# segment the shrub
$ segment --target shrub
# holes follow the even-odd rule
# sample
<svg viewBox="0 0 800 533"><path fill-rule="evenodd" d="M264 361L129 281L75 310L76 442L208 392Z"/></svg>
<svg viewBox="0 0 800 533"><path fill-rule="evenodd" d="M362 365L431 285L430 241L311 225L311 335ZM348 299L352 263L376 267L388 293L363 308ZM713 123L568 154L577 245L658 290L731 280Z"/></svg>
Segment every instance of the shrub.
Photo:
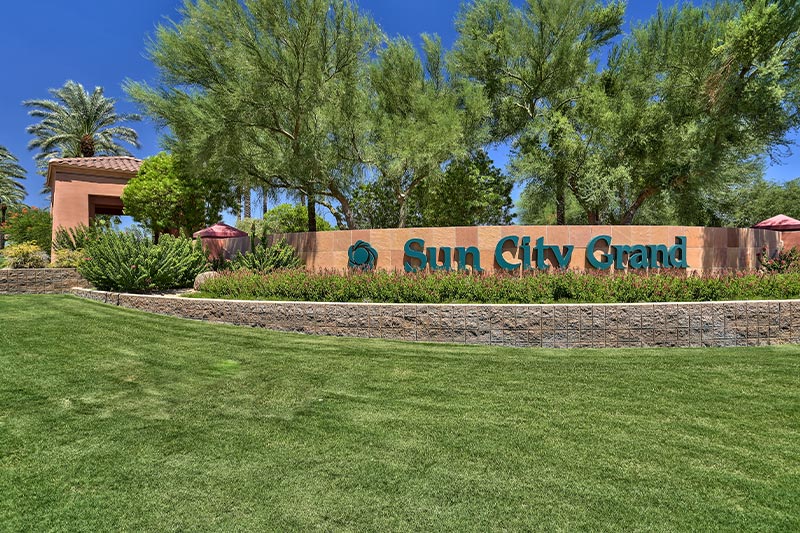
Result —
<svg viewBox="0 0 800 533"><path fill-rule="evenodd" d="M50 250L51 246L52 232L52 218L49 212L33 207L26 207L18 211L10 214L4 226L4 231L7 237L16 244L31 242L37 245L43 250Z"/></svg>
<svg viewBox="0 0 800 533"><path fill-rule="evenodd" d="M52 246L54 250L68 250L72 251L86 249L88 241L101 232L103 228L92 227L81 224L72 228L67 228L59 227L56 231Z"/></svg>
<svg viewBox="0 0 800 533"><path fill-rule="evenodd" d="M230 268L234 270L247 270L255 272L265 273L281 269L292 269L302 266L302 261L294 248L283 240L281 240L270 246L262 243L254 247L251 252L244 254L239 253L231 262Z"/></svg>
<svg viewBox="0 0 800 533"><path fill-rule="evenodd" d="M789 249L781 249L776 252L773 257L769 257L767 253L767 248L762 248L761 254L759 254L759 259L762 269L767 272L787 272L797 270L800 266L800 249L794 247Z"/></svg>
<svg viewBox="0 0 800 533"><path fill-rule="evenodd" d="M800 272L777 273L743 272L704 276L689 275L675 271L640 273L619 272L611 273L560 271L530 273L522 275L498 274L472 274L460 272L428 272L411 275L398 272L350 272L346 274L335 272L277 271L262 273L241 270L224 273L203 283L201 291L212 297L248 299L269 299L315 301L365 301L395 303L439 303L458 302L481 303L548 303L557 302L612 303L700 301L746 299L783 299L800 297Z"/></svg>
<svg viewBox="0 0 800 533"><path fill-rule="evenodd" d="M43 268L47 266L48 260L47 254L35 243L31 242L24 242L26 243L17 244L6 247L3 251L8 266L12 268Z"/></svg>
<svg viewBox="0 0 800 533"><path fill-rule="evenodd" d="M54 252L51 263L51 266L55 268L76 268L82 264L86 256L84 251L79 249L80 250L61 249Z"/></svg>
<svg viewBox="0 0 800 533"><path fill-rule="evenodd" d="M200 243L187 239L163 235L156 245L145 235L138 232L119 232L109 231L98 235L87 243L85 260L79 265L79 272L98 289L131 292L143 292L191 287L196 276L208 268L208 261Z"/></svg>

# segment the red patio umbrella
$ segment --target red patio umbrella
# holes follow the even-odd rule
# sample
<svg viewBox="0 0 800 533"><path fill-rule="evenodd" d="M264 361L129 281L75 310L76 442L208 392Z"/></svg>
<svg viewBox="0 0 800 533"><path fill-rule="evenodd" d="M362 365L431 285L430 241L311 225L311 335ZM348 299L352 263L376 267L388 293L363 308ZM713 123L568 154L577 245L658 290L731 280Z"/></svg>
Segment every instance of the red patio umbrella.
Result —
<svg viewBox="0 0 800 533"><path fill-rule="evenodd" d="M219 222L209 227L193 233L193 237L200 238L210 257L215 258L223 257L226 259L232 259L239 253L246 253L250 247L250 239L248 233L221 222Z"/></svg>
<svg viewBox="0 0 800 533"><path fill-rule="evenodd" d="M193 233L193 238L214 238L223 239L241 237L248 237L247 233L222 222L219 222L211 226Z"/></svg>
<svg viewBox="0 0 800 533"><path fill-rule="evenodd" d="M800 221L782 214L780 214L760 222L754 225L753 228L762 229L768 229L778 231L800 231Z"/></svg>

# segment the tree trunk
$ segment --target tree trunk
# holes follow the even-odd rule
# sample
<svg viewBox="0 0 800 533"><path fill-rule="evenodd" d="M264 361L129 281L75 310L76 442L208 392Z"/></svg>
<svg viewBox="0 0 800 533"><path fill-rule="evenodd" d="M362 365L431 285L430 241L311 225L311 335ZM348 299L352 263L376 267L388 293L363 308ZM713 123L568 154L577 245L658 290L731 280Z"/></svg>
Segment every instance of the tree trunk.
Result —
<svg viewBox="0 0 800 533"><path fill-rule="evenodd" d="M599 218L599 214L597 210L589 210L587 213L587 220L589 225L597 225L600 223Z"/></svg>
<svg viewBox="0 0 800 533"><path fill-rule="evenodd" d="M267 195L265 190L263 190L262 193L262 218L265 218L268 211L268 200Z"/></svg>
<svg viewBox="0 0 800 533"><path fill-rule="evenodd" d="M93 138L90 134L86 134L81 137L80 142L80 147L81 157L94 157L95 153L95 142Z"/></svg>
<svg viewBox="0 0 800 533"><path fill-rule="evenodd" d="M352 207L348 199L339 189L335 184L331 184L330 189L333 198L340 203L342 213L344 220L344 226L341 222L341 217L337 217L335 212L334 215L341 230L342 229L355 229Z"/></svg>
<svg viewBox="0 0 800 533"><path fill-rule="evenodd" d="M406 190L396 195L400 206L398 219L398 228L405 228L407 223L408 213L408 199L414 190L423 180L425 176L419 176L411 182Z"/></svg>
<svg viewBox="0 0 800 533"><path fill-rule="evenodd" d="M310 194L307 198L308 222L308 228L309 232L317 232L316 213L316 203Z"/></svg>
<svg viewBox="0 0 800 533"><path fill-rule="evenodd" d="M245 186L243 193L243 218L251 218L252 212L251 189Z"/></svg>
<svg viewBox="0 0 800 533"><path fill-rule="evenodd" d="M556 191L556 225L566 225L566 200L565 189L563 185L559 185Z"/></svg>
<svg viewBox="0 0 800 533"><path fill-rule="evenodd" d="M620 221L621 224L626 225L631 225L634 218L640 207L650 198L655 195L658 191L655 187L648 187L641 191L637 197L625 213Z"/></svg>
<svg viewBox="0 0 800 533"><path fill-rule="evenodd" d="M408 213L407 194L402 194L398 196L399 209L398 220L398 228L405 228L407 220Z"/></svg>
<svg viewBox="0 0 800 533"><path fill-rule="evenodd" d="M6 221L7 206L3 204L0 208L0 249L4 249L5 245L5 234L2 228Z"/></svg>

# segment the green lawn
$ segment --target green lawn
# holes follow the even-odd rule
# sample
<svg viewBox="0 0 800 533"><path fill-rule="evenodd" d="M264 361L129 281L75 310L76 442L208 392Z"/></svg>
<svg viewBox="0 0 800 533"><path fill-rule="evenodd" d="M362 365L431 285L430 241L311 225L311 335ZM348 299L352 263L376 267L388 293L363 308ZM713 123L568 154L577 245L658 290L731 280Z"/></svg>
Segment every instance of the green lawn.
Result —
<svg viewBox="0 0 800 533"><path fill-rule="evenodd" d="M311 337L157 317L64 296L2 296L0 304L0 529L15 530L417 530L598 529L679 530L800 530L800 349L793 347L753 349L556 351L457 346Z"/></svg>

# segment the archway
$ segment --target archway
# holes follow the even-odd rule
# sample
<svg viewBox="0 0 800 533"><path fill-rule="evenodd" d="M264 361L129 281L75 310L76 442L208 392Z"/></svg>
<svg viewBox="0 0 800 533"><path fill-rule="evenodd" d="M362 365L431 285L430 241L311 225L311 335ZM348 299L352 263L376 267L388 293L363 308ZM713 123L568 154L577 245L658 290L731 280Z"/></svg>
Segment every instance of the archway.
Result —
<svg viewBox="0 0 800 533"><path fill-rule="evenodd" d="M51 191L51 213L53 220L53 236L58 228L73 228L83 224L87 226L96 215L123 215L123 205L120 197L129 180L137 174L142 161L133 157L113 156L109 157L75 158L54 159L49 162L46 184Z"/></svg>

